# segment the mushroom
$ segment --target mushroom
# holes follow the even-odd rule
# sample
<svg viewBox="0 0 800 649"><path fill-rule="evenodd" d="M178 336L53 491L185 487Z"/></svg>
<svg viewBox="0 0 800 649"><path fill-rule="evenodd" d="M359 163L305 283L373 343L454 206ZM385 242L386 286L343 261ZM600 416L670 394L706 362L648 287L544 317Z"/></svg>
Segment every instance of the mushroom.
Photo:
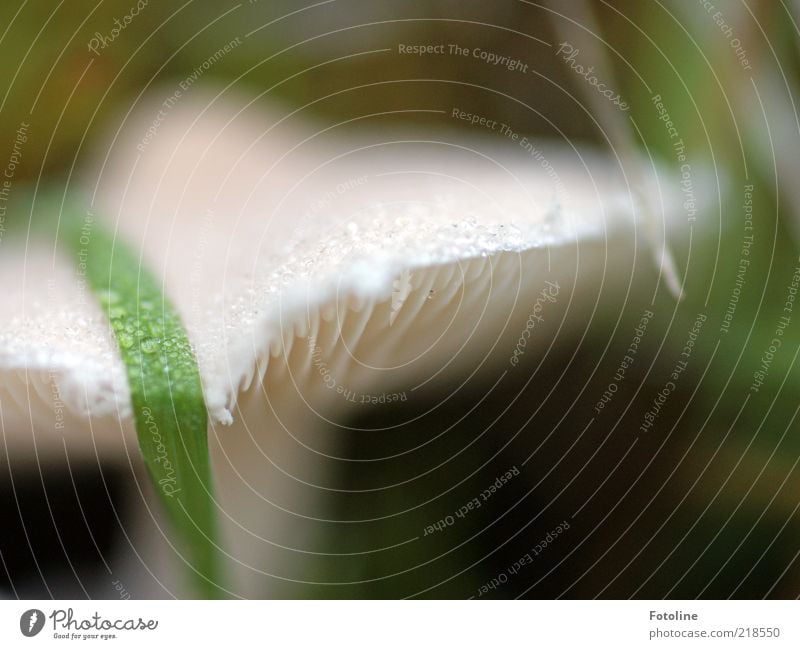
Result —
<svg viewBox="0 0 800 649"><path fill-rule="evenodd" d="M303 558L314 549L314 525L325 518L324 497L332 458L337 458L336 430L361 403L409 399L432 384L456 393L467 378L525 371L532 359L577 338L598 308L618 304L635 289L640 265L650 263L638 219L640 195L659 196L658 214L679 213L680 189L642 162L648 188L635 194L614 155L564 143L542 142L515 132L420 131L414 128L386 127L384 115L365 116L355 123L320 126L240 97L182 98L157 125L158 103L146 103L97 156L98 165L80 179L89 212L140 254L180 313L198 359L210 422L209 433L229 591L235 596L280 595L302 571ZM11 462L57 463L77 460L129 462L141 476L128 387L114 337L72 257L51 242L6 241L0 263L4 276L19 277L0 297L5 326L0 331L0 402L4 440L0 452ZM130 529L137 556L124 583L140 597L185 593L175 569L182 563L154 503ZM131 498L152 492L143 479ZM145 540L136 535L136 526L150 530Z"/></svg>

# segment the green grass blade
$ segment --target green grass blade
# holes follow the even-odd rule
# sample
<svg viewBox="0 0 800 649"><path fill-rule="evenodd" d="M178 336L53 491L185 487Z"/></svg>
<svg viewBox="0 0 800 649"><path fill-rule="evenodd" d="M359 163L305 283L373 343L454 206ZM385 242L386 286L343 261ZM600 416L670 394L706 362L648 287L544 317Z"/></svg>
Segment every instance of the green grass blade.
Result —
<svg viewBox="0 0 800 649"><path fill-rule="evenodd" d="M180 540L178 545L190 570L197 596L220 597L217 536L207 434L207 415L197 363L185 330L176 311L161 289L160 283L141 261L139 255L105 229L91 215L68 211L61 223L61 238L75 256L88 284L99 300L114 332L127 373L138 440L149 474Z"/></svg>

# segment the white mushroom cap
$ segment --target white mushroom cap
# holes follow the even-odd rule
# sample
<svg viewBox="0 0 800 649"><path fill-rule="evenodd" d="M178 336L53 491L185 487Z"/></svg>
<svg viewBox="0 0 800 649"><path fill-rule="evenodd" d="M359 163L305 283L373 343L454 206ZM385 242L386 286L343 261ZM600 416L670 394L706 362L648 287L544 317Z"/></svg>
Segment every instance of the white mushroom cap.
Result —
<svg viewBox="0 0 800 649"><path fill-rule="evenodd" d="M542 353L584 326L598 304L627 294L642 265L651 263L637 219L636 198L613 156L562 145L481 136L465 141L462 132L438 132L434 137L412 130L380 130L381 117L317 131L282 115L232 101L194 101L187 97L174 107L150 138L145 136L159 107L145 106L100 155L96 171L83 178L93 213L143 254L143 261L157 274L181 314L197 353L210 416L218 484L229 547L239 564L243 594L260 593L251 575L279 573L283 555L278 546L295 547L316 511L308 496L323 480L317 463L333 448L327 427L341 423L352 404L343 393L384 394L448 380L456 390L462 378L489 366L516 369L510 361L546 281L558 285L557 296L546 304L541 326L528 327L526 354ZM7 241L0 262L2 275L21 279L0 296L0 405L8 454L64 452L121 456L134 443L126 375L107 324L71 260L49 246L31 243L12 252ZM649 175L656 212L681 220L679 184Z"/></svg>

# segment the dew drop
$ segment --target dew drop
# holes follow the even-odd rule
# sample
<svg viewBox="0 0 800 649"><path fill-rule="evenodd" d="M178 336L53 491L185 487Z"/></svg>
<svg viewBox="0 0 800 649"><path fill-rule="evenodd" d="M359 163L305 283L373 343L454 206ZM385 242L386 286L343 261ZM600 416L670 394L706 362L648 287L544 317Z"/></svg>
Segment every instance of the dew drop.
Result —
<svg viewBox="0 0 800 649"><path fill-rule="evenodd" d="M146 338L141 341L140 346L143 353L151 354L157 352L159 349L159 345L157 340L152 338Z"/></svg>
<svg viewBox="0 0 800 649"><path fill-rule="evenodd" d="M118 335L118 341L121 347L125 349L131 348L135 342L133 337L129 333L125 332L120 332Z"/></svg>

